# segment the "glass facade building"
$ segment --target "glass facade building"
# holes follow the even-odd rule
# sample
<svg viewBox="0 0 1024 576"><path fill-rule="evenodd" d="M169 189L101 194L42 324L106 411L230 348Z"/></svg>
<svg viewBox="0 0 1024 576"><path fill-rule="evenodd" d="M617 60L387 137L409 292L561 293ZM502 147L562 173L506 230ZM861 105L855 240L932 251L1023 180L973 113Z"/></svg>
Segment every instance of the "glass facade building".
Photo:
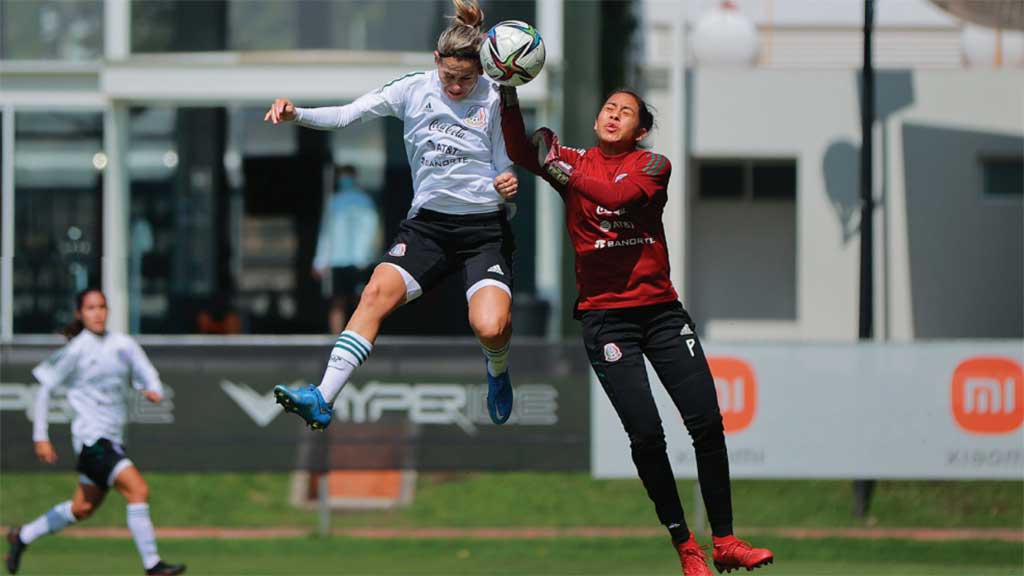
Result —
<svg viewBox="0 0 1024 576"><path fill-rule="evenodd" d="M357 184L375 203L383 242L393 237L408 208L413 191L399 121L385 118L328 133L263 122L263 115L274 96L290 97L302 106L341 105L397 76L433 66L430 54L452 8L450 1L325 1L3 0L0 5L0 71L10 91L3 99L3 126L4 224L15 232L5 264L0 312L7 335L53 334L71 319L73 294L90 285L107 291L115 326L135 334L325 334L331 280L319 277L311 267L326 202L335 188L335 167L352 166ZM384 330L394 334L468 334L464 296L454 282L390 318ZM533 262L537 215L522 209L513 222L519 247L516 298L527 331L543 333L547 312L537 296ZM508 18L535 20L535 1L481 1L488 23ZM543 103L544 85L524 97L531 123ZM523 178L522 197L532 197L534 178Z"/></svg>

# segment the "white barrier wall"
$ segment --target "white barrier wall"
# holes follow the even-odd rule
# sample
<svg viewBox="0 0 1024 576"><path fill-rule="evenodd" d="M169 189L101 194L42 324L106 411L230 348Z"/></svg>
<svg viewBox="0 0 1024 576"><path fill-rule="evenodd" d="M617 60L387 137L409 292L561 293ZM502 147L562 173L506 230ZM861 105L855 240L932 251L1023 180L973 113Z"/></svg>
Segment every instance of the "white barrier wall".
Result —
<svg viewBox="0 0 1024 576"><path fill-rule="evenodd" d="M894 345L870 344L713 344L706 346L725 422L732 476L742 478L821 478L1024 479L1024 341L970 341ZM636 477L625 432L595 376L591 376L592 473L596 478ZM677 477L696 478L692 447L681 418L650 365L647 372L663 419L672 464Z"/></svg>

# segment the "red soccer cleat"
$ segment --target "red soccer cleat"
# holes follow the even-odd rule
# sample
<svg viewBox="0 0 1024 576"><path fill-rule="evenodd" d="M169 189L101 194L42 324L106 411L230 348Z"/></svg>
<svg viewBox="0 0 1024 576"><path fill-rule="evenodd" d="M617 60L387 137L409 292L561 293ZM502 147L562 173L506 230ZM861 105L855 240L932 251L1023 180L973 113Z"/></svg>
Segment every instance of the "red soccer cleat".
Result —
<svg viewBox="0 0 1024 576"><path fill-rule="evenodd" d="M704 551L697 543L692 532L688 540L676 545L676 549L679 555L683 576L714 576L708 566Z"/></svg>
<svg viewBox="0 0 1024 576"><path fill-rule="evenodd" d="M773 562L774 558L770 550L762 548L754 548L747 542L730 535L723 538L714 537L713 558L716 569L721 573L745 568L749 571Z"/></svg>

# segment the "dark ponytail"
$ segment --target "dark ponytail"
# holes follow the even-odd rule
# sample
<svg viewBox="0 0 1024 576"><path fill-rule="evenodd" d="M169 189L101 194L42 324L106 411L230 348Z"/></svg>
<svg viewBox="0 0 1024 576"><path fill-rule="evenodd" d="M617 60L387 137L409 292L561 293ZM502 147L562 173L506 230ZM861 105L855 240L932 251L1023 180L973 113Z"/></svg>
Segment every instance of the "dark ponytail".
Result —
<svg viewBox="0 0 1024 576"><path fill-rule="evenodd" d="M84 329L84 325L80 318L76 317L70 323L66 325L62 331L65 338L69 341L81 333ZM97 288L86 288L75 295L75 309L76 313L81 311L85 297L92 292L97 292L106 299L102 291Z"/></svg>

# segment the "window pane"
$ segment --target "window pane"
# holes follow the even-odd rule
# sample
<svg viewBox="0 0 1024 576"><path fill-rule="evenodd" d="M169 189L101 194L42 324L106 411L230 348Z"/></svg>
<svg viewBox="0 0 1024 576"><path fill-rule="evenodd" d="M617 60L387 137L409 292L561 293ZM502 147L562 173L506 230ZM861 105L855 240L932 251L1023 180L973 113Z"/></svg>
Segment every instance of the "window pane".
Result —
<svg viewBox="0 0 1024 576"><path fill-rule="evenodd" d="M13 330L17 333L52 333L72 319L73 294L89 286L100 286L102 172L106 165L106 158L102 151L102 115L98 113L51 113L19 112L15 119L15 221Z"/></svg>
<svg viewBox="0 0 1024 576"><path fill-rule="evenodd" d="M132 48L134 52L230 51L312 49L389 51L432 51L452 9L451 1L446 0L284 0L254 1L250 0L132 0ZM487 23L495 23L502 19L532 20L535 15L535 0L485 0L481 3Z"/></svg>
<svg viewBox="0 0 1024 576"><path fill-rule="evenodd" d="M986 195L1005 197L1020 196L1024 195L1024 161L1019 158L989 158L982 161L983 177L983 190Z"/></svg>
<svg viewBox="0 0 1024 576"><path fill-rule="evenodd" d="M754 199L796 199L796 163L792 161L762 161L754 163L752 170L753 195Z"/></svg>
<svg viewBox="0 0 1024 576"><path fill-rule="evenodd" d="M0 59L9 60L66 60L77 61L98 59L102 56L103 44L103 0L3 0L0 4Z"/></svg>
<svg viewBox="0 0 1024 576"><path fill-rule="evenodd" d="M742 163L738 162L699 161L699 197L707 199L738 198L743 196L745 187L744 180L744 167Z"/></svg>
<svg viewBox="0 0 1024 576"><path fill-rule="evenodd" d="M229 333L333 333L331 323L352 313L362 286L410 209L412 186L401 122L381 121L357 124L340 131L305 130L291 123L275 126L263 122L264 106L232 106L202 108L159 106L133 108L130 112L127 159L131 198L129 263L130 327L135 332L163 334ZM458 273L450 280L389 317L383 328L386 334L471 334L466 319L465 289ZM514 221L518 245L527 256L533 252L534 218L529 203ZM529 305L535 284L531 265L517 266L517 300ZM543 321L536 320L537 333L543 333ZM343 176L340 166L352 166ZM326 251L316 258L321 243Z"/></svg>
<svg viewBox="0 0 1024 576"><path fill-rule="evenodd" d="M729 162L717 161L702 164L699 169L700 194L692 204L690 231L692 244L693 271L686 292L697 323L721 320L796 320L796 205L795 198L796 166L794 161L738 159ZM744 173L751 173L752 197L744 192ZM788 200L762 203L755 202L764 198Z"/></svg>
<svg viewBox="0 0 1024 576"><path fill-rule="evenodd" d="M128 167L131 191L129 285L132 292L130 328L145 333L195 333L201 313L213 314L213 306L231 294L228 202L230 196L224 167L226 124L226 114L223 108L156 108L132 109L129 128Z"/></svg>
<svg viewBox="0 0 1024 576"><path fill-rule="evenodd" d="M136 53L155 52L209 51L219 51L227 49L227 3L222 0L133 0L131 4L131 35L132 51Z"/></svg>
<svg viewBox="0 0 1024 576"><path fill-rule="evenodd" d="M301 131L294 125L272 126L263 122L264 107L189 108L165 106L132 109L128 166L131 189L130 285L133 295L130 317L132 329L142 333L326 333L330 286L322 286L312 272L322 208L334 184L328 132ZM360 156L339 154L352 164L367 164L365 187L375 184L373 195L380 194L378 168L383 165L382 122L357 126L345 131L359 147Z"/></svg>

